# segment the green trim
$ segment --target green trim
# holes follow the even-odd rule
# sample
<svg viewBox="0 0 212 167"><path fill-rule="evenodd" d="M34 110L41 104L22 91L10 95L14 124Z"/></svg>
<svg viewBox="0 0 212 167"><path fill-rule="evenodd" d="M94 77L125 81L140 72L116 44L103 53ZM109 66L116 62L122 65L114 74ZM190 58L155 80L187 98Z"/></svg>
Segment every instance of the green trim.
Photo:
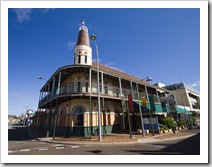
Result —
<svg viewBox="0 0 212 167"><path fill-rule="evenodd" d="M177 111L177 113L190 113L190 111L186 109L180 107L176 105L175 106L175 107ZM183 105L182 107L184 107Z"/></svg>
<svg viewBox="0 0 212 167"><path fill-rule="evenodd" d="M162 113L160 112L166 113L169 111L168 105L166 105L167 110L168 111L164 112L162 109L161 103L159 104L155 104L155 109L156 109L155 113ZM134 109L135 113L140 113L139 108L139 103L140 103L141 107L142 106L141 102L137 102L134 102ZM150 108L150 104L148 103L147 102L146 106L149 110Z"/></svg>

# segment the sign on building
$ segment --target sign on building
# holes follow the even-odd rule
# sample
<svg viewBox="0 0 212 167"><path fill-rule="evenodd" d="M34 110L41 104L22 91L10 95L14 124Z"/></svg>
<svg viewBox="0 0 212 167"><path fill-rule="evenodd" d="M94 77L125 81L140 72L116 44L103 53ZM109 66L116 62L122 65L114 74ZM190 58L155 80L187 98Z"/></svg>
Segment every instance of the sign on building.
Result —
<svg viewBox="0 0 212 167"><path fill-rule="evenodd" d="M145 107L146 105L146 98L144 97L141 98L142 106Z"/></svg>
<svg viewBox="0 0 212 167"><path fill-rule="evenodd" d="M128 107L130 112L133 112L134 110L133 102L132 98L132 94L128 94Z"/></svg>
<svg viewBox="0 0 212 167"><path fill-rule="evenodd" d="M156 110L154 100L154 96L153 95L149 95L149 99L150 103L151 112L155 113Z"/></svg>

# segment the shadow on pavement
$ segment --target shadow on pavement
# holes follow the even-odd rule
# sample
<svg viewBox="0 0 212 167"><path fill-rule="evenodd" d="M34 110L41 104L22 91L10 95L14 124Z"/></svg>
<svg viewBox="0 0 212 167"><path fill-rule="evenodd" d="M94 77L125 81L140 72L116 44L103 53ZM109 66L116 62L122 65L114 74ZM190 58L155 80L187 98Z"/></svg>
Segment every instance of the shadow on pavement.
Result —
<svg viewBox="0 0 212 167"><path fill-rule="evenodd" d="M197 134L191 137L179 142L175 144L156 143L152 143L153 147L155 145L165 145L166 147L162 149L154 150L124 150L128 152L133 152L138 154L151 155L200 155L200 133Z"/></svg>
<svg viewBox="0 0 212 167"><path fill-rule="evenodd" d="M25 126L14 124L16 125L12 125L9 127L12 127L8 129L8 141L20 141L27 140L36 139L31 137L28 135L27 127L23 127Z"/></svg>
<svg viewBox="0 0 212 167"><path fill-rule="evenodd" d="M99 150L93 150L91 151L86 151L89 152L96 154L99 154L103 151Z"/></svg>

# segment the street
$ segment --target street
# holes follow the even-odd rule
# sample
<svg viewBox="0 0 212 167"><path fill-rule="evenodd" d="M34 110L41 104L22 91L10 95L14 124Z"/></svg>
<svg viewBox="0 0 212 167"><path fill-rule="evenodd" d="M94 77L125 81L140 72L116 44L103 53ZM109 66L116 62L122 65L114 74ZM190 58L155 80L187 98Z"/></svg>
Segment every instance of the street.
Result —
<svg viewBox="0 0 212 167"><path fill-rule="evenodd" d="M151 143L122 144L107 144L103 145L101 144L97 145L97 144L93 145L89 144L77 144L79 145L69 143L63 144L56 143L52 143L47 141L42 142L32 138L27 135L27 127L18 126L9 127L9 147L8 154L11 155L200 155L200 136L199 129L188 130L188 132L195 135L191 137L182 139L163 141Z"/></svg>

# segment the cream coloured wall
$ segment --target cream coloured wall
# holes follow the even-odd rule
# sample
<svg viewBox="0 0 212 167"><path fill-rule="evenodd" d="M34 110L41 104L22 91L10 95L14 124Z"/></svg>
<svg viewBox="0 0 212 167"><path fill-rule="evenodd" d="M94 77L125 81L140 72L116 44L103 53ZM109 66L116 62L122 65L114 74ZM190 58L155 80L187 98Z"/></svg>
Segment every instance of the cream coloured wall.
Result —
<svg viewBox="0 0 212 167"><path fill-rule="evenodd" d="M110 124L112 125L116 123L115 120L115 113L110 113Z"/></svg>
<svg viewBox="0 0 212 167"><path fill-rule="evenodd" d="M65 106L66 110L66 116L63 124L66 126L70 126L73 127L74 125L74 111L77 106L81 106L83 107L85 111L84 118L84 126L98 126L98 122L97 105L98 107L97 99L92 98L92 107L91 105L92 111L92 116L90 115L89 108L89 99L78 99L70 100L61 104L58 107L58 111L60 112ZM105 108L107 108L109 112L108 114L108 111L105 115L106 119L105 121L106 125L112 125L117 122L115 122L115 112L118 110L120 110L120 105L118 102L110 101L105 100ZM88 77L88 75L84 73L77 73L79 74L74 74L66 79L62 84L68 84L71 80L71 82L75 82L80 80L82 82L86 80L86 77ZM103 125L104 122L103 117L103 113L101 113L101 124ZM62 125L60 121L64 119L62 119L58 118L57 123L58 125ZM101 99L101 110L102 108L102 97ZM56 110L56 106L52 109L55 111ZM93 77L93 81L95 81L97 79ZM111 83L108 83L108 85L111 85Z"/></svg>
<svg viewBox="0 0 212 167"><path fill-rule="evenodd" d="M188 99L188 96L185 89L177 89L179 90L175 90L174 92L176 100L176 103L179 105L185 106L183 105L191 107Z"/></svg>
<svg viewBox="0 0 212 167"><path fill-rule="evenodd" d="M92 65L92 51L91 47L84 45L77 45L74 49L74 59L75 57L74 61L75 60L74 64L79 64L88 65ZM81 56L81 60L80 63L78 63L79 55ZM85 63L85 54L87 57L87 63Z"/></svg>

